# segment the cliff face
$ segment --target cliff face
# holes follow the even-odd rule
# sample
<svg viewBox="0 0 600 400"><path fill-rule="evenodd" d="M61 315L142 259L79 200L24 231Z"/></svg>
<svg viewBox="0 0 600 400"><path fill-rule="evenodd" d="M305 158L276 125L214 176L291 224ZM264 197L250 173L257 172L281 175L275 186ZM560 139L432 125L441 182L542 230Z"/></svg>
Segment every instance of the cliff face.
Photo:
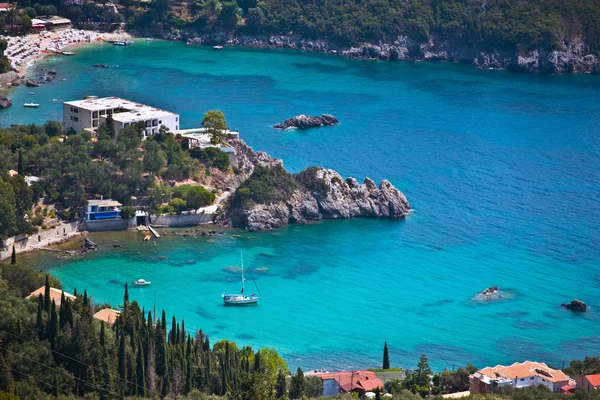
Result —
<svg viewBox="0 0 600 400"><path fill-rule="evenodd" d="M359 184L355 178L349 178L344 181L340 175L335 171L322 168L317 168L315 172L316 178L321 184L319 190L310 190L300 185L287 200L266 204L255 204L247 208L241 205L232 208L230 212L231 223L235 226L241 226L253 231L272 229L292 223L306 223L323 219L335 219L359 217L403 218L411 209L406 197L387 180L383 180L378 188L371 179L366 178L363 184Z"/></svg>
<svg viewBox="0 0 600 400"><path fill-rule="evenodd" d="M308 40L295 35L277 36L233 36L222 33L199 35L181 33L167 38L177 40L187 40L190 44L225 45L267 48L285 48L340 55L351 58L379 60L418 61L442 61L467 63L481 69L504 69L520 71L561 74L568 73L600 73L600 54L589 52L583 40L579 38L562 43L564 50L550 52L540 49L524 54L506 51L490 51L469 47L451 46L443 42L418 43L408 38L400 38L394 41L375 44L366 43L355 47L341 47L324 40Z"/></svg>

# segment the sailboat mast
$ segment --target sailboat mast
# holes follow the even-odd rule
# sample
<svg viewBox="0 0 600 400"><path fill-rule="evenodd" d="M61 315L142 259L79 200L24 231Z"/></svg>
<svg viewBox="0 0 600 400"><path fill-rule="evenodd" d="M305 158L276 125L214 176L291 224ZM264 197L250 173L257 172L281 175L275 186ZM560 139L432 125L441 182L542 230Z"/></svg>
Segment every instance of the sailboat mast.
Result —
<svg viewBox="0 0 600 400"><path fill-rule="evenodd" d="M244 273L243 260L243 256L241 252L241 262L242 278L242 294L244 294Z"/></svg>

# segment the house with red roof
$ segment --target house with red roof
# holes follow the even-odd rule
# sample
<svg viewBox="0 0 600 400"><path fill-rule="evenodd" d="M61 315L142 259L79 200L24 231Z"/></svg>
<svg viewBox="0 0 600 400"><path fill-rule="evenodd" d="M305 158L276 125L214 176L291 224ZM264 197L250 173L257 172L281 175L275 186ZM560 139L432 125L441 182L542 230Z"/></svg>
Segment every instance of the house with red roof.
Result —
<svg viewBox="0 0 600 400"><path fill-rule="evenodd" d="M471 394L480 393L487 393L497 388L510 386L516 388L522 388L532 386L545 386L550 390L554 392L570 392L571 388L575 386L575 381L560 370L552 369L544 363L536 362L526 361L522 363L516 362L514 364L507 366L498 365L494 367L487 367L476 372L469 377L470 382L470 386L469 390Z"/></svg>
<svg viewBox="0 0 600 400"><path fill-rule="evenodd" d="M590 391L599 390L600 386L600 374L593 374L591 375L585 375L583 379L583 382L581 386L581 389L585 391ZM578 381L579 383L579 378Z"/></svg>
<svg viewBox="0 0 600 400"><path fill-rule="evenodd" d="M334 396L343 393L357 393L361 397L365 395L365 393L374 391L377 387L383 390L383 384L380 379L378 379L374 373L370 371L348 371L344 372L338 372L316 373L310 375L318 377L323 381L323 396Z"/></svg>

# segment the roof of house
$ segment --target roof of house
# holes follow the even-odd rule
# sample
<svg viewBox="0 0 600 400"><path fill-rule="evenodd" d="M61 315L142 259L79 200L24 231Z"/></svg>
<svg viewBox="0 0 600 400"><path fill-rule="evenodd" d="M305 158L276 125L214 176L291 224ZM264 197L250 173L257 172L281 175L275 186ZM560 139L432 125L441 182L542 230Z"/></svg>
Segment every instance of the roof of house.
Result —
<svg viewBox="0 0 600 400"><path fill-rule="evenodd" d="M534 376L538 376L552 382L560 382L569 381L570 377L565 374L561 371L550 368L545 363L526 361L522 363L516 362L509 366L498 365L494 367L487 367L478 371L477 372L493 380L509 380Z"/></svg>
<svg viewBox="0 0 600 400"><path fill-rule="evenodd" d="M107 199L103 199L105 200L88 200L88 205L93 206L106 207L117 206L122 206L122 204L115 200Z"/></svg>
<svg viewBox="0 0 600 400"><path fill-rule="evenodd" d="M337 381L340 386L340 389L346 392L357 389L367 391L371 391L377 388L383 388L383 384L381 380L377 378L374 372L368 371L348 371L344 372L317 373L313 375L325 380L333 379Z"/></svg>
<svg viewBox="0 0 600 400"><path fill-rule="evenodd" d="M11 7L12 4L7 2L3 2L1 3L0 4L0 8L7 8Z"/></svg>
<svg viewBox="0 0 600 400"><path fill-rule="evenodd" d="M123 110L118 113L113 113L113 119L122 122L121 120L127 116L126 114L130 113L134 115L144 113L154 117L169 116L177 116L177 114L154 107L116 97L111 97L99 98L91 96L85 99L64 102L64 104L84 109L90 111L99 111L113 109Z"/></svg>
<svg viewBox="0 0 600 400"><path fill-rule="evenodd" d="M50 287L50 298L55 302L57 306L61 306L61 295L63 291L60 289ZM43 295L45 294L45 286L42 286L30 294L26 297L27 299L32 298L37 298L40 294ZM74 295L64 292L65 297L74 301L76 298Z"/></svg>
<svg viewBox="0 0 600 400"><path fill-rule="evenodd" d="M586 375L585 377L593 387L597 387L600 386L600 374L593 374L591 375Z"/></svg>
<svg viewBox="0 0 600 400"><path fill-rule="evenodd" d="M93 318L103 321L110 325L114 324L116 320L120 314L120 311L111 309L109 308L104 308L99 311L93 315Z"/></svg>

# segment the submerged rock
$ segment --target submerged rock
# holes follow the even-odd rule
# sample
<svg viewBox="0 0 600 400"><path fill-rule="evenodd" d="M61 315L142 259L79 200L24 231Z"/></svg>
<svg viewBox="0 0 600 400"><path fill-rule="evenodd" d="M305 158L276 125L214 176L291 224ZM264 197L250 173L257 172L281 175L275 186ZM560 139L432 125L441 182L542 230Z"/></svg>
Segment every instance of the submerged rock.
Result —
<svg viewBox="0 0 600 400"><path fill-rule="evenodd" d="M29 87L39 87L40 85L41 84L31 79L27 79L29 80L26 80L26 86Z"/></svg>
<svg viewBox="0 0 600 400"><path fill-rule="evenodd" d="M93 64L93 67L96 68L109 68L109 66L105 64Z"/></svg>
<svg viewBox="0 0 600 400"><path fill-rule="evenodd" d="M0 108L7 108L12 106L12 101L10 98L2 96L0 96Z"/></svg>
<svg viewBox="0 0 600 400"><path fill-rule="evenodd" d="M587 309L587 305L582 301L575 299L568 303L563 303L561 306L566 308L572 311L580 311L585 312Z"/></svg>
<svg viewBox="0 0 600 400"><path fill-rule="evenodd" d="M503 299L505 296L501 293L499 288L496 286L492 286L477 294L475 297L480 300L494 300Z"/></svg>
<svg viewBox="0 0 600 400"><path fill-rule="evenodd" d="M293 128L304 129L316 127L329 126L334 125L340 123L334 116L327 114L323 114L320 116L309 116L302 114L303 115L296 116L274 126L274 128L281 129L288 129Z"/></svg>
<svg viewBox="0 0 600 400"><path fill-rule="evenodd" d="M53 69L49 69L47 72L49 73L47 74L53 75L57 75L57 71Z"/></svg>

